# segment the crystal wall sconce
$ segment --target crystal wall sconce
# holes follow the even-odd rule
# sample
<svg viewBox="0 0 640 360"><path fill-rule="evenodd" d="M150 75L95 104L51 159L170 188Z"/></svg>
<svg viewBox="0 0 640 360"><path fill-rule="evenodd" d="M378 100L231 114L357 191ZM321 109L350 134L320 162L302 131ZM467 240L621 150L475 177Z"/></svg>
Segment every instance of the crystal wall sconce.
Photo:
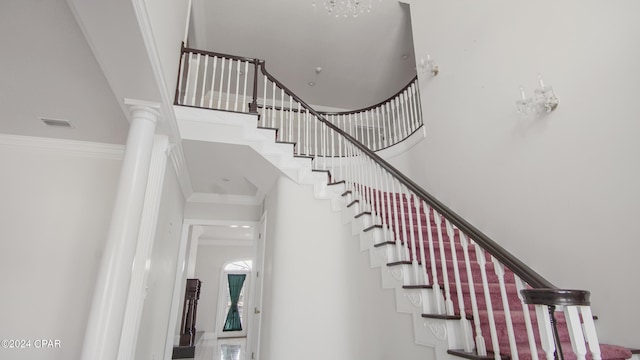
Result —
<svg viewBox="0 0 640 360"><path fill-rule="evenodd" d="M419 70L421 75L425 75L434 76L438 75L439 71L439 66L434 63L429 54L426 54L426 60L423 56L420 61L419 66Z"/></svg>
<svg viewBox="0 0 640 360"><path fill-rule="evenodd" d="M551 86L545 86L540 74L538 75L539 81L539 88L534 90L534 97L526 97L525 93L522 87L520 88L521 94L521 99L516 101L517 108L517 112L524 115L532 114L539 115L555 110L559 103L558 99L555 95Z"/></svg>

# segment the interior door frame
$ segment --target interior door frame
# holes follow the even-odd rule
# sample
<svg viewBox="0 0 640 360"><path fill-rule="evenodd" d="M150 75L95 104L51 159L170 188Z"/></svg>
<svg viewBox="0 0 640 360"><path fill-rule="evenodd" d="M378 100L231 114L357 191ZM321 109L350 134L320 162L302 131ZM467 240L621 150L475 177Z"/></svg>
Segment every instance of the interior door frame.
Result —
<svg viewBox="0 0 640 360"><path fill-rule="evenodd" d="M251 309L249 307L251 302L252 294L251 287L252 281L251 277L252 271L235 270L229 271L225 271L223 266L220 275L219 289L218 296L218 301L215 332L217 338L232 338L247 337L249 326L248 322L250 317L249 313ZM228 274L242 274L246 275L245 280L243 284L245 305L243 309L243 313L241 319L242 327L242 331L236 331L226 332L222 331L226 320L226 302L228 291ZM237 261L248 260L250 259L245 258L228 261L225 265Z"/></svg>

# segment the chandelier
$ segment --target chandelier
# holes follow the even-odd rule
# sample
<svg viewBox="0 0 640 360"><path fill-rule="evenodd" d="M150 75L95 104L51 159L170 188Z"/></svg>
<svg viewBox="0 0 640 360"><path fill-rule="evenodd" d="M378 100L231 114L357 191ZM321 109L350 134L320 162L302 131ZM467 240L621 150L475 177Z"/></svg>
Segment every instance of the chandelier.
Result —
<svg viewBox="0 0 640 360"><path fill-rule="evenodd" d="M327 13L336 17L357 17L361 14L367 13L371 11L371 0L320 0L317 2L322 2ZM313 0L312 6L316 9L316 0Z"/></svg>

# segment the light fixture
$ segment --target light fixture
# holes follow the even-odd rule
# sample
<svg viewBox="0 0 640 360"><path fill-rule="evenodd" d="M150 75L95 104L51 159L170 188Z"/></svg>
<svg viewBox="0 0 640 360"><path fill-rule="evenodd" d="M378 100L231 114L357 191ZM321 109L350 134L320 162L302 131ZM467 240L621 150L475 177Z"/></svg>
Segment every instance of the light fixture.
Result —
<svg viewBox="0 0 640 360"><path fill-rule="evenodd" d="M520 89L521 95L521 99L516 101L517 108L517 112L524 115L534 114L532 115L540 115L555 110L559 103L559 101L554 92L551 86L545 86L545 85L540 74L538 74L539 84L539 88L535 89L533 97L527 97L522 86Z"/></svg>
<svg viewBox="0 0 640 360"><path fill-rule="evenodd" d="M371 4L371 0L318 0L318 2L321 2L328 14L337 17L351 17L355 18L362 14L370 12L372 8ZM317 3L316 5L316 0L313 0L312 4L315 10Z"/></svg>
<svg viewBox="0 0 640 360"><path fill-rule="evenodd" d="M439 71L439 66L435 64L435 63L428 53L425 60L424 56L420 61L419 66L419 68L420 74L425 75L434 76L438 75Z"/></svg>

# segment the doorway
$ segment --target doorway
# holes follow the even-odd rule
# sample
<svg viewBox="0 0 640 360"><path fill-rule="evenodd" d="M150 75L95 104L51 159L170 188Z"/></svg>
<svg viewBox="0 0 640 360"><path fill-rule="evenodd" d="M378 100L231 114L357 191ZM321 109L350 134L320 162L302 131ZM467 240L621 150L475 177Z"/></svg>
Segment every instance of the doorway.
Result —
<svg viewBox="0 0 640 360"><path fill-rule="evenodd" d="M252 259L242 259L226 263L223 267L221 274L218 305L218 309L216 319L216 332L219 338L239 338L247 336L248 305L250 297L252 264Z"/></svg>

